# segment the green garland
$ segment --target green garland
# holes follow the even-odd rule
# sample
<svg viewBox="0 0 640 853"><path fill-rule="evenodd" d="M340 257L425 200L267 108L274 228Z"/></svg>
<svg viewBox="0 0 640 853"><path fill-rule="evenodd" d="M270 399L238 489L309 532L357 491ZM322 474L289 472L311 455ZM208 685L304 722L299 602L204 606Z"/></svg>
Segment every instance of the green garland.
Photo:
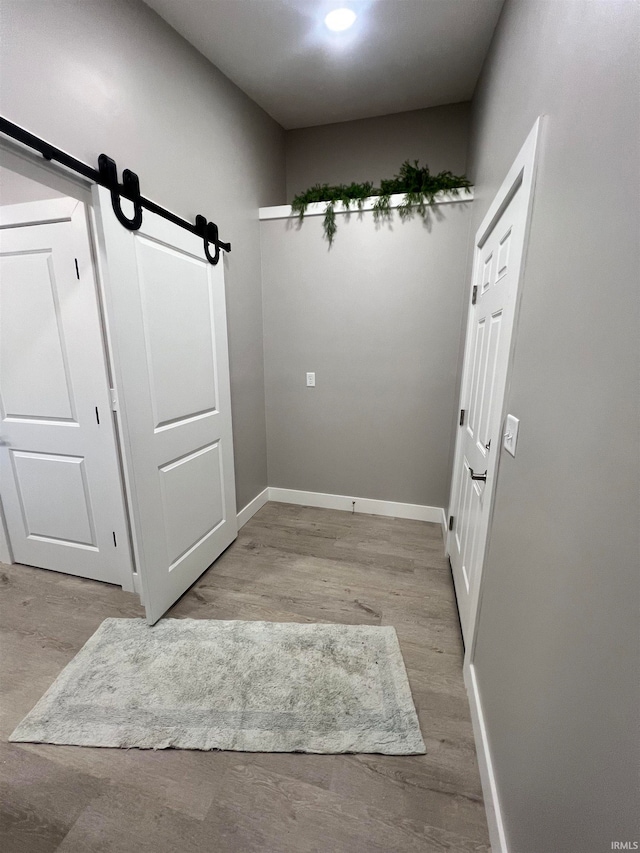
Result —
<svg viewBox="0 0 640 853"><path fill-rule="evenodd" d="M391 216L390 198L391 194L404 193L405 197L398 209L401 219L406 219L417 213L426 221L429 215L429 207L433 204L438 193L445 191L458 196L461 190L469 191L471 184L465 176L457 176L446 170L432 176L428 166L420 167L417 160L412 164L407 161L403 163L398 174L394 178L381 181L380 187L375 187L371 182L334 185L318 184L304 192L295 196L291 206L302 221L309 204L316 202L327 202L324 220L324 235L331 246L337 230L335 204L339 202L343 204L346 210L351 210L351 203L355 201L355 206L361 212L367 197L378 196L373 208L375 221Z"/></svg>

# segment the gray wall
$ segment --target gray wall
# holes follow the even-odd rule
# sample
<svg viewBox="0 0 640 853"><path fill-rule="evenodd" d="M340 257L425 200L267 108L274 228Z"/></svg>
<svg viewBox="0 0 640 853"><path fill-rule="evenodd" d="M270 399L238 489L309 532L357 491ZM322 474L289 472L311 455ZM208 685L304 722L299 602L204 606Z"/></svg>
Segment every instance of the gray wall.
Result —
<svg viewBox="0 0 640 853"><path fill-rule="evenodd" d="M522 420L516 459L502 453L492 534L485 574L475 661L511 853L592 853L611 849L611 841L638 840L638 639L640 574L638 436L639 244L638 55L640 6L634 2L507 0L474 101L469 172L477 187L473 215L476 227L538 114L546 116L508 409Z"/></svg>
<svg viewBox="0 0 640 853"><path fill-rule="evenodd" d="M453 425L457 403L456 384L464 293L466 288L465 261L471 203L438 206L428 229L419 219L376 227L372 213L338 217L339 230L330 251L322 236L322 217L307 217L299 228L293 219L261 222L263 273L269 486L445 507L448 503ZM316 388L305 388L305 372L316 371Z"/></svg>
<svg viewBox="0 0 640 853"><path fill-rule="evenodd" d="M396 174L403 161L419 159L423 166L426 162L433 172L448 170L456 174L464 174L466 167L470 103L455 104L360 120L287 131L286 135L287 171L287 200L291 201L294 195L318 183L345 183L371 181L376 184L383 178L389 178Z"/></svg>
<svg viewBox="0 0 640 853"><path fill-rule="evenodd" d="M256 105L146 6L136 0L43 0L2 0L1 22L0 97L2 114L92 165L102 151L139 174L143 193L188 219L201 212L219 223L222 237L234 245L226 265L232 401L238 507L243 506L267 485L258 206L284 202L284 131Z"/></svg>

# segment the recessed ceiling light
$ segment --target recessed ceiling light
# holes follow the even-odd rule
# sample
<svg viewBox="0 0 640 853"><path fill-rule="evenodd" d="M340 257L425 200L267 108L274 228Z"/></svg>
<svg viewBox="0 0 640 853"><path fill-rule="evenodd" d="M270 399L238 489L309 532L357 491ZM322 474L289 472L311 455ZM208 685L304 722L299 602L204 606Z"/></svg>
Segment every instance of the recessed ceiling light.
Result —
<svg viewBox="0 0 640 853"><path fill-rule="evenodd" d="M356 13L347 8L341 8L331 11L325 18L325 23L329 30L338 32L343 31L352 26L356 19Z"/></svg>

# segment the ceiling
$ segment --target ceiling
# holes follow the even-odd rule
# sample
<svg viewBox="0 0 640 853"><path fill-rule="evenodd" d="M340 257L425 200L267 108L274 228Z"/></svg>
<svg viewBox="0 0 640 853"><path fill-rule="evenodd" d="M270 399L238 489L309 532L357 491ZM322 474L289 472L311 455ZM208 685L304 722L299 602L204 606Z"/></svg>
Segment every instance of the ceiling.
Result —
<svg viewBox="0 0 640 853"><path fill-rule="evenodd" d="M350 120L463 101L471 97L504 0L144 0L152 8L286 129ZM322 23L328 10L348 6L359 15L353 27L342 33L331 33Z"/></svg>

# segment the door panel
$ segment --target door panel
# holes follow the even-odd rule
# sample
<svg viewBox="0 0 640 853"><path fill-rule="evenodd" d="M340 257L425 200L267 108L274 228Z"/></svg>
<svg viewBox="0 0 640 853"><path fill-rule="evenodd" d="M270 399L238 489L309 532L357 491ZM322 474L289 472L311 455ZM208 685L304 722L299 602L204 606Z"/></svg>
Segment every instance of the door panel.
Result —
<svg viewBox="0 0 640 853"><path fill-rule="evenodd" d="M224 498L222 488L222 469L219 441L160 468L160 481L162 493L169 571L173 570L192 548L204 542L224 521ZM196 506L185 503L184 495L199 495L200 499Z"/></svg>
<svg viewBox="0 0 640 853"><path fill-rule="evenodd" d="M92 550L97 550L97 541L87 481L85 458L16 451L8 448L13 468L16 488L27 534L30 539L55 541Z"/></svg>
<svg viewBox="0 0 640 853"><path fill-rule="evenodd" d="M223 262L214 267L204 259L201 239L146 211L141 229L130 233L115 220L108 191L96 186L94 194L108 282L107 309L119 402L123 418L124 454L132 496L133 534L148 621L153 624L204 572L237 535Z"/></svg>
<svg viewBox="0 0 640 853"><path fill-rule="evenodd" d="M517 281L508 275L507 255L513 231L524 234L521 199L524 195L516 193L476 253L477 287L476 305L471 307L472 340L465 360L465 372L468 376L461 406L468 409L468 420L457 449L459 455L457 488L453 496L454 533L449 546L463 633L467 642L471 618L470 607L472 587L479 574L486 541L490 503L501 438L500 426L510 342L510 328L505 331L505 315L507 325L512 323ZM481 475L486 474L486 481L472 479L472 474ZM464 394L468 395L466 408Z"/></svg>
<svg viewBox="0 0 640 853"><path fill-rule="evenodd" d="M476 236L472 281L476 294L475 305L470 305L461 389L460 408L466 411L465 420L458 433L452 480L451 514L454 520L447 541L465 646L471 647L479 596L481 574L488 540L493 497L502 442L502 421L519 281L521 272L532 190L538 129L538 122L534 128L491 206Z"/></svg>
<svg viewBox="0 0 640 853"><path fill-rule="evenodd" d="M486 323L485 318L481 318L477 323L475 331L475 335L474 356L472 368L473 372L472 379L472 391L468 409L469 413L467 425L467 431L470 438L473 439L477 431L480 387L482 379L482 364L484 353Z"/></svg>
<svg viewBox="0 0 640 853"><path fill-rule="evenodd" d="M6 418L39 419L76 422L73 413L65 343L59 308L60 299L55 280L52 254L48 251L28 251L23 253L4 253L0 258L0 278L2 282L0 324L0 338L2 342L2 366L0 390L3 414Z"/></svg>
<svg viewBox="0 0 640 853"><path fill-rule="evenodd" d="M484 459L487 454L487 444L491 438L490 429L490 415L494 410L495 402L496 386L499 370L498 358L501 353L500 346L500 336L502 316L503 312L499 310L490 316L487 321L488 325L488 340L485 352L485 361L482 366L483 375L481 404L476 445Z"/></svg>
<svg viewBox="0 0 640 853"><path fill-rule="evenodd" d="M0 448L0 490L14 560L22 563L131 587L131 560L96 287L84 206L71 198L2 208L0 223L0 410L2 441Z"/></svg>
<svg viewBox="0 0 640 853"><path fill-rule="evenodd" d="M192 418L216 414L216 391L213 305L207 271L203 262L171 248L139 237L136 242L137 268L139 273L146 352L149 369L155 430L175 426ZM186 291L189 295L188 299L183 298Z"/></svg>

